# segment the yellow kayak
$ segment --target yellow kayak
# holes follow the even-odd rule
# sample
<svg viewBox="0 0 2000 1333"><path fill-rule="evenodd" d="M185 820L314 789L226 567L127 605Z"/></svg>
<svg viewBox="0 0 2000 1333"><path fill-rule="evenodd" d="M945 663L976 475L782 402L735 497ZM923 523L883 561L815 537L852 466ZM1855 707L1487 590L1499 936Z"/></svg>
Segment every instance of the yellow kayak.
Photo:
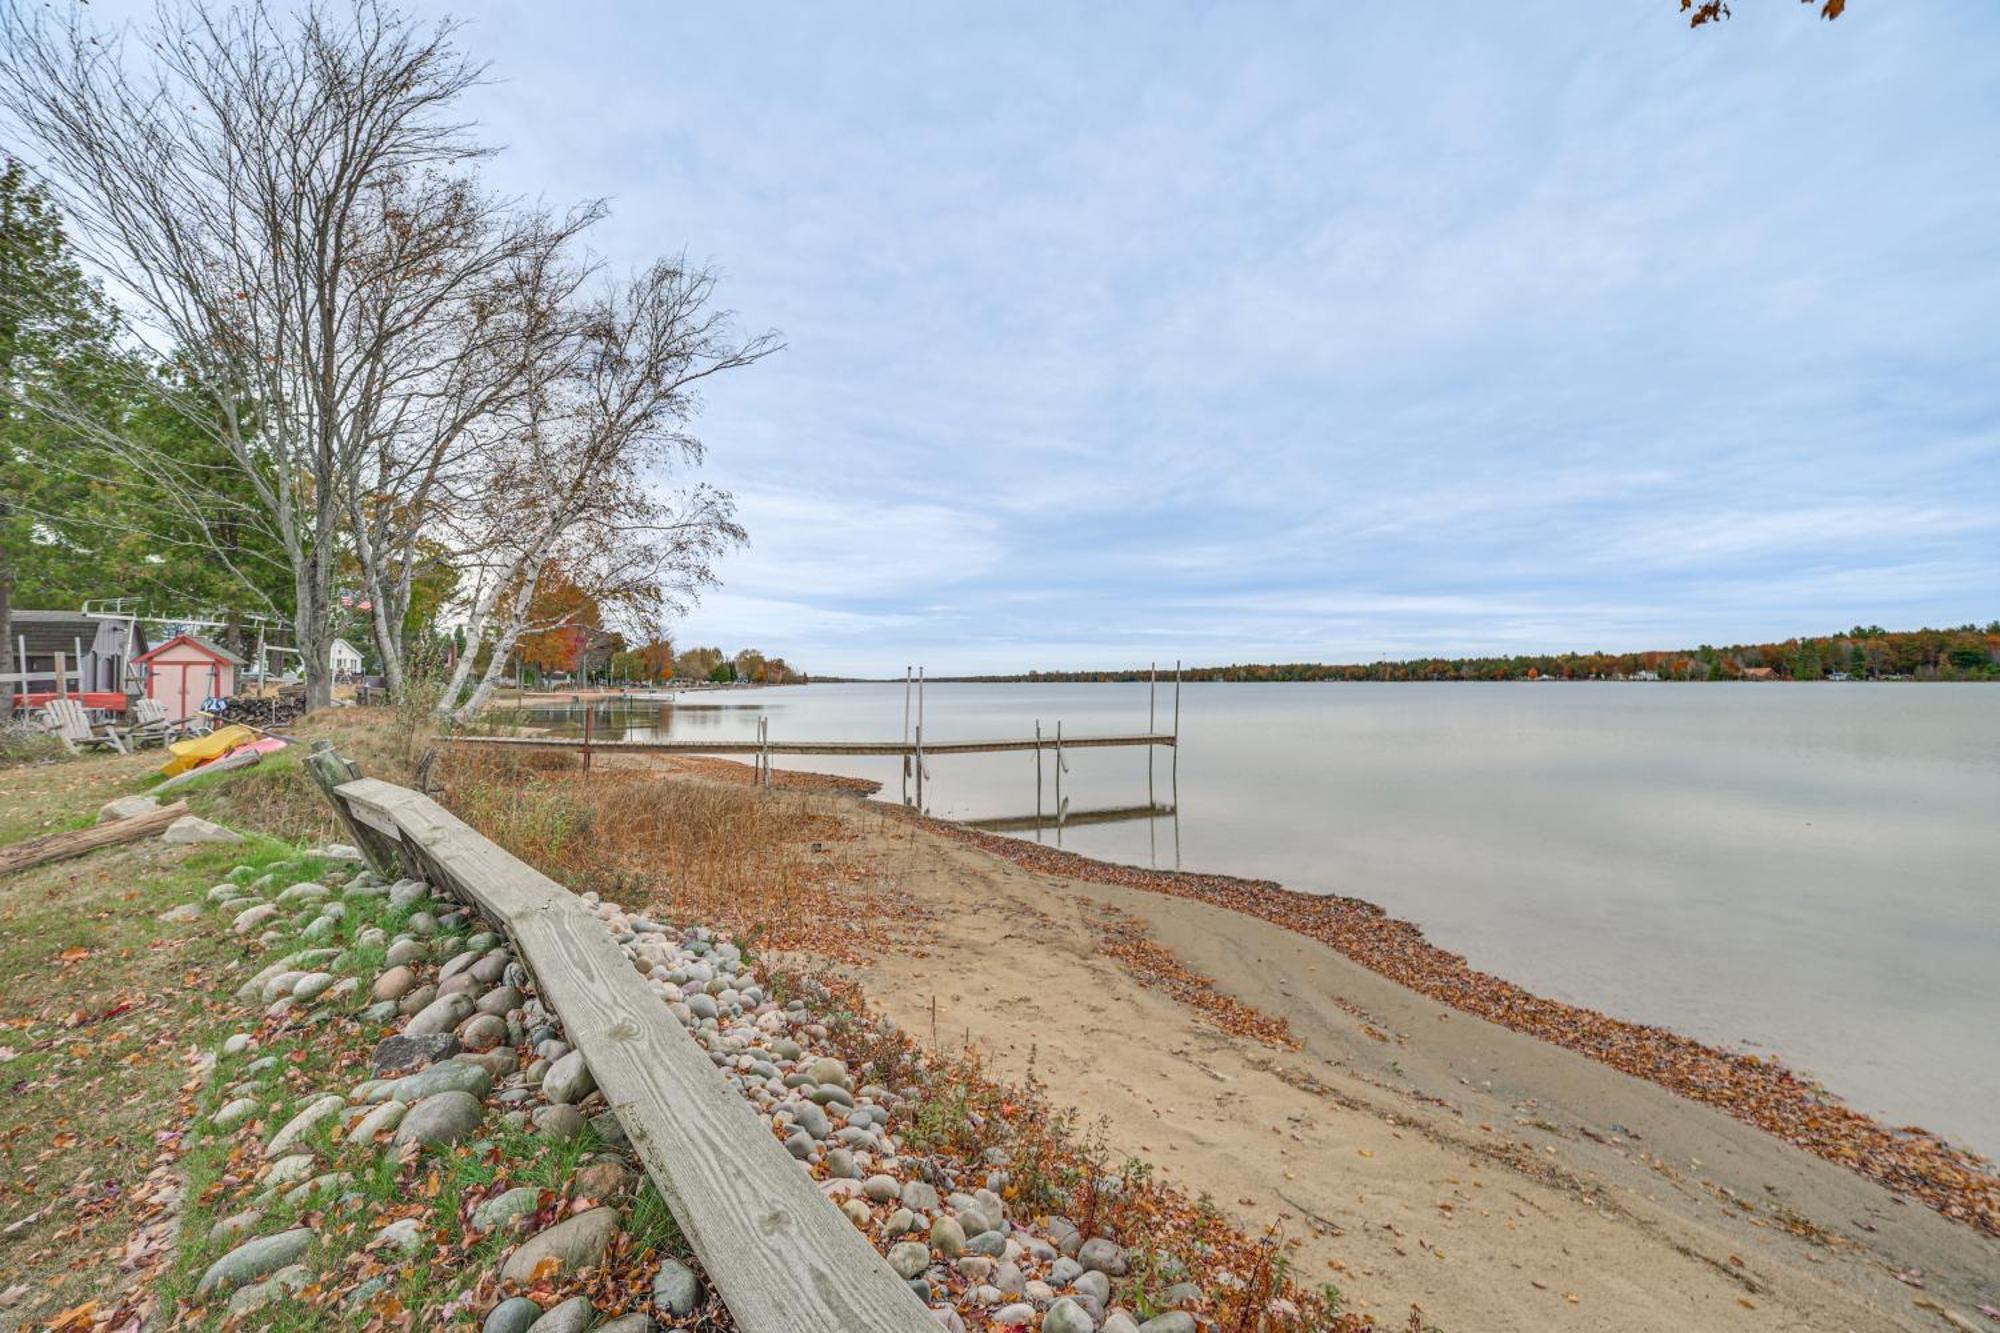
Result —
<svg viewBox="0 0 2000 1333"><path fill-rule="evenodd" d="M170 758L160 771L163 776L171 776L194 768L223 756L235 748L254 740L257 734L249 728L241 725L228 725L206 735L172 743L168 747Z"/></svg>

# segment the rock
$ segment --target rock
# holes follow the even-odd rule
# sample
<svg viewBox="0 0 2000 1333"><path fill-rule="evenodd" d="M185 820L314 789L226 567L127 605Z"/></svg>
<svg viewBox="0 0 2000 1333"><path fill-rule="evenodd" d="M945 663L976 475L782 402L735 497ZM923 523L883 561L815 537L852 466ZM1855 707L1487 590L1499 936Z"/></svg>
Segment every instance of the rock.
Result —
<svg viewBox="0 0 2000 1333"><path fill-rule="evenodd" d="M212 1118L212 1123L218 1130L229 1131L244 1123L254 1115L259 1107L259 1102L249 1097L239 1097L227 1103L219 1109Z"/></svg>
<svg viewBox="0 0 2000 1333"><path fill-rule="evenodd" d="M595 1266L601 1261L606 1250L620 1231L619 1213L611 1207L599 1207L580 1214L547 1228L530 1238L510 1255L502 1269L503 1281L526 1283L544 1258L555 1258L563 1272Z"/></svg>
<svg viewBox="0 0 2000 1333"><path fill-rule="evenodd" d="M304 1152L285 1155L272 1161L263 1174L260 1183L267 1187L283 1187L309 1178L313 1173L316 1160L311 1152Z"/></svg>
<svg viewBox="0 0 2000 1333"><path fill-rule="evenodd" d="M460 1048L459 1040L448 1032L416 1036L404 1035L391 1036L376 1046L371 1066L376 1075L398 1075L418 1070L456 1054Z"/></svg>
<svg viewBox="0 0 2000 1333"><path fill-rule="evenodd" d="M455 1057L456 1061L473 1065L486 1071L497 1081L515 1073L519 1068L518 1053L511 1047L503 1046L491 1051L476 1053L461 1053Z"/></svg>
<svg viewBox="0 0 2000 1333"><path fill-rule="evenodd" d="M97 822L103 823L150 813L160 808L156 798L143 794L117 798L104 804L99 811Z"/></svg>
<svg viewBox="0 0 2000 1333"><path fill-rule="evenodd" d="M334 842L310 850L307 854L334 860L359 863L365 859L359 849L351 845Z"/></svg>
<svg viewBox="0 0 2000 1333"><path fill-rule="evenodd" d="M347 1131L346 1140L352 1144L366 1144L372 1142L377 1134L397 1129L410 1108L403 1101L391 1100L373 1107Z"/></svg>
<svg viewBox="0 0 2000 1333"><path fill-rule="evenodd" d="M531 1119L536 1131L555 1141L566 1141L574 1138L582 1132L586 1122L584 1116L573 1106L559 1103L538 1108L532 1112Z"/></svg>
<svg viewBox="0 0 2000 1333"><path fill-rule="evenodd" d="M1076 1301L1065 1296L1051 1305L1043 1319L1042 1328L1043 1333L1095 1333L1097 1321Z"/></svg>
<svg viewBox="0 0 2000 1333"><path fill-rule="evenodd" d="M592 1161L579 1168L571 1178L571 1192L573 1197L607 1200L618 1198L626 1192L631 1180L623 1164L616 1159L606 1157Z"/></svg>
<svg viewBox="0 0 2000 1333"><path fill-rule="evenodd" d="M1078 1261L1085 1269L1103 1272L1112 1277L1122 1276L1126 1273L1128 1264L1125 1250L1110 1240L1099 1237L1085 1241L1077 1254Z"/></svg>
<svg viewBox="0 0 2000 1333"><path fill-rule="evenodd" d="M654 1333L659 1327L650 1316L642 1312L633 1312L617 1317L599 1326L594 1333Z"/></svg>
<svg viewBox="0 0 2000 1333"><path fill-rule="evenodd" d="M833 1058L821 1058L814 1061L808 1071L808 1077L816 1084L832 1084L846 1089L850 1086L849 1074L844 1062Z"/></svg>
<svg viewBox="0 0 2000 1333"><path fill-rule="evenodd" d="M543 1314L542 1308L529 1298L516 1296L505 1300L491 1310L481 1326L481 1333L525 1333Z"/></svg>
<svg viewBox="0 0 2000 1333"><path fill-rule="evenodd" d="M471 1216L473 1227L483 1231L499 1228L536 1211L540 1202L540 1191L532 1187L523 1186L510 1189L486 1200L476 1206Z"/></svg>
<svg viewBox="0 0 2000 1333"><path fill-rule="evenodd" d="M407 1217L391 1223L377 1231L370 1242L370 1246L382 1246L403 1254L414 1253L423 1246L425 1239L419 1218Z"/></svg>
<svg viewBox="0 0 2000 1333"><path fill-rule="evenodd" d="M277 1270L269 1279L243 1287L234 1294L226 1306L229 1316L238 1316L257 1310L300 1291L311 1282L311 1272L301 1264L292 1264Z"/></svg>
<svg viewBox="0 0 2000 1333"><path fill-rule="evenodd" d="M937 1191L932 1185L920 1180L911 1180L904 1185L901 1194L902 1203L913 1210L920 1212L936 1213L941 1205Z"/></svg>
<svg viewBox="0 0 2000 1333"><path fill-rule="evenodd" d="M963 1228L957 1219L949 1217L939 1217L931 1224L930 1243L945 1259L955 1259L964 1254L967 1240Z"/></svg>
<svg viewBox="0 0 2000 1333"><path fill-rule="evenodd" d="M346 1099L338 1094L329 1094L315 1099L278 1130L267 1146L266 1155L273 1158L286 1155L319 1125L337 1115L346 1106Z"/></svg>
<svg viewBox="0 0 2000 1333"><path fill-rule="evenodd" d="M430 1066L417 1073L406 1076L396 1081L391 1094L396 1100L411 1104L447 1091L457 1091L469 1094L476 1099L484 1097L491 1089L492 1077L483 1067L456 1060L447 1060Z"/></svg>
<svg viewBox="0 0 2000 1333"><path fill-rule="evenodd" d="M1185 1312L1175 1311L1154 1317L1140 1326L1140 1333L1196 1333L1197 1325L1193 1317Z"/></svg>
<svg viewBox="0 0 2000 1333"><path fill-rule="evenodd" d="M497 1015L479 1012L465 1021L458 1029L459 1040L466 1049L476 1052L488 1051L504 1042L508 1034L505 1020Z"/></svg>
<svg viewBox="0 0 2000 1333"><path fill-rule="evenodd" d="M261 1210L251 1209L218 1220L209 1230L209 1240L215 1244L230 1241L253 1230L261 1221L264 1215Z"/></svg>
<svg viewBox="0 0 2000 1333"><path fill-rule="evenodd" d="M653 1280L652 1289L654 1302L678 1317L688 1316L701 1304L703 1296L701 1279L687 1266L670 1257L663 1258Z"/></svg>
<svg viewBox="0 0 2000 1333"><path fill-rule="evenodd" d="M1005 1254L1007 1241L1003 1233L997 1230L986 1230L968 1238L967 1249L969 1253L997 1258Z"/></svg>
<svg viewBox="0 0 2000 1333"><path fill-rule="evenodd" d="M312 1246L313 1233L304 1227L250 1240L220 1258L206 1270L197 1287L198 1295L229 1288L264 1277L300 1260Z"/></svg>
<svg viewBox="0 0 2000 1333"><path fill-rule="evenodd" d="M619 1151L629 1151L631 1143L622 1123L615 1112L607 1110L591 1117L589 1123L601 1142L607 1147Z"/></svg>
<svg viewBox="0 0 2000 1333"><path fill-rule="evenodd" d="M243 840L240 835L226 828L192 815L188 815L175 820L162 834L162 841L171 845L220 844L239 843Z"/></svg>
<svg viewBox="0 0 2000 1333"><path fill-rule="evenodd" d="M514 987L502 985L494 987L483 994L476 1000L475 1009L482 1014L504 1016L510 1011L521 1007L524 999L522 993Z"/></svg>
<svg viewBox="0 0 2000 1333"><path fill-rule="evenodd" d="M188 903L176 906L158 914L156 919L165 924L188 924L199 920L203 914L200 904Z"/></svg>
<svg viewBox="0 0 2000 1333"><path fill-rule="evenodd" d="M929 1247L919 1242L900 1242L889 1249L887 1256L889 1266L901 1277L908 1280L918 1277L930 1266L930 1254Z"/></svg>
<svg viewBox="0 0 2000 1333"><path fill-rule="evenodd" d="M823 1140L830 1136L832 1129L830 1119L822 1108L812 1102L803 1102L792 1107L794 1122L814 1139Z"/></svg>
<svg viewBox="0 0 2000 1333"><path fill-rule="evenodd" d="M233 919L232 930L238 934L246 934L262 925L278 915L279 909L272 904L258 904L244 909Z"/></svg>
<svg viewBox="0 0 2000 1333"><path fill-rule="evenodd" d="M595 1310L587 1297L577 1296L563 1302L552 1308L529 1327L529 1333L580 1333L589 1328L595 1317Z"/></svg>
<svg viewBox="0 0 2000 1333"><path fill-rule="evenodd" d="M294 983L290 993L293 999L302 1003L309 1002L326 993L339 979L331 973L323 972L313 972L307 974Z"/></svg>
<svg viewBox="0 0 2000 1333"><path fill-rule="evenodd" d="M371 988L371 997L376 1000L396 1000L408 993L417 984L417 976L413 969L405 964L390 968L379 976Z"/></svg>
<svg viewBox="0 0 2000 1333"><path fill-rule="evenodd" d="M542 1091L549 1101L556 1103L572 1103L581 1101L597 1087L580 1051L571 1051L553 1063L543 1076Z"/></svg>
<svg viewBox="0 0 2000 1333"><path fill-rule="evenodd" d="M393 1141L397 1145L413 1142L433 1144L457 1142L475 1132L483 1115L483 1107L479 1099L464 1091L452 1090L435 1094L411 1106L397 1128Z"/></svg>
<svg viewBox="0 0 2000 1333"><path fill-rule="evenodd" d="M1112 1313L1106 1320L1102 1327L1102 1333L1139 1333L1139 1326L1135 1319L1123 1310L1119 1310Z"/></svg>
<svg viewBox="0 0 2000 1333"><path fill-rule="evenodd" d="M859 1179L859 1172L852 1152L845 1148L838 1148L827 1151L826 1160L829 1178L837 1179Z"/></svg>
<svg viewBox="0 0 2000 1333"><path fill-rule="evenodd" d="M864 1181L862 1188L864 1196L873 1202L884 1203L899 1199L902 1184L893 1176L885 1174L876 1174Z"/></svg>
<svg viewBox="0 0 2000 1333"><path fill-rule="evenodd" d="M289 886L276 896L275 902L284 906L324 902L332 896L330 888L313 881L302 881Z"/></svg>
<svg viewBox="0 0 2000 1333"><path fill-rule="evenodd" d="M439 996L409 1020L404 1030L406 1036L447 1034L472 1013L473 1005L471 998L462 994L452 994Z"/></svg>
<svg viewBox="0 0 2000 1333"><path fill-rule="evenodd" d="M994 1312L992 1321L1004 1328L1023 1327L1031 1327L1035 1319L1035 1310L1032 1305L1024 1303L1016 1303L1002 1307Z"/></svg>
<svg viewBox="0 0 2000 1333"><path fill-rule="evenodd" d="M422 960L427 956L427 949L421 942L403 937L391 943L386 952L386 962L390 967L406 966Z"/></svg>

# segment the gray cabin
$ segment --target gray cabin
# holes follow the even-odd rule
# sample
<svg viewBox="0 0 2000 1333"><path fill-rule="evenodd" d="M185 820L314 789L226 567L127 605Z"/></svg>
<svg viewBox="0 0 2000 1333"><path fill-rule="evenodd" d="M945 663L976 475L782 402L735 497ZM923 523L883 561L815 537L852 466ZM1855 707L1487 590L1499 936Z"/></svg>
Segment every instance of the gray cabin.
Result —
<svg viewBox="0 0 2000 1333"><path fill-rule="evenodd" d="M8 631L13 643L16 672L29 678L10 682L9 694L54 692L56 657L63 657L64 689L84 693L130 693L143 689L142 669L131 666L132 660L149 649L144 626L137 619L47 610L13 610Z"/></svg>

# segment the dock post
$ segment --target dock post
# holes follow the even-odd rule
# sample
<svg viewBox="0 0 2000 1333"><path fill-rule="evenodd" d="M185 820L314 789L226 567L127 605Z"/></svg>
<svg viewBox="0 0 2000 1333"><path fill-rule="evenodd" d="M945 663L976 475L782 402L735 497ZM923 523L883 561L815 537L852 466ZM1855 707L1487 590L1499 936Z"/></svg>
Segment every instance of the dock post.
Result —
<svg viewBox="0 0 2000 1333"><path fill-rule="evenodd" d="M1149 665L1149 702L1148 735L1157 734L1156 714L1157 662ZM1154 746L1150 743L1146 746L1148 763L1148 806L1155 805L1154 786Z"/></svg>
<svg viewBox="0 0 2000 1333"><path fill-rule="evenodd" d="M1036 719L1035 726L1036 805L1035 809L1037 840L1040 841L1043 791L1042 764L1042 734L1039 719Z"/></svg>
<svg viewBox="0 0 2000 1333"><path fill-rule="evenodd" d="M1062 743L1062 723L1059 719L1056 724L1055 739L1055 821L1058 836L1058 843L1060 847L1060 833L1063 827L1066 812L1063 791L1062 777L1065 766Z"/></svg>
<svg viewBox="0 0 2000 1333"><path fill-rule="evenodd" d="M915 728L915 743L914 758L916 801L916 807L920 814L924 811L923 790L924 771L922 741L923 724L919 721Z"/></svg>
<svg viewBox="0 0 2000 1333"><path fill-rule="evenodd" d="M1173 710L1173 755L1171 763L1171 783L1174 803L1178 807L1178 746L1180 710L1181 664L1177 659L1175 666Z"/></svg>
<svg viewBox="0 0 2000 1333"><path fill-rule="evenodd" d="M584 775L589 775L591 767L591 750L593 727L594 707L585 709L583 721L582 768Z"/></svg>
<svg viewBox="0 0 2000 1333"><path fill-rule="evenodd" d="M906 664L903 740L905 747L909 745L911 737L911 702L912 668ZM911 754L906 750L901 757L902 777L902 803L906 806L910 805Z"/></svg>

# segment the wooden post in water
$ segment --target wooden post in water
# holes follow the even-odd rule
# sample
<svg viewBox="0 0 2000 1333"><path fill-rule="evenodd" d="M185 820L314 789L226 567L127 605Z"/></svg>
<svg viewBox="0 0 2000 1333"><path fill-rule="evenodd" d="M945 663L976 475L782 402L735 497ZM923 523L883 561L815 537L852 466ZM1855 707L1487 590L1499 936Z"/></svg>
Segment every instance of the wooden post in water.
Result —
<svg viewBox="0 0 2000 1333"><path fill-rule="evenodd" d="M906 664L904 722L902 739L905 746L909 745L911 737L911 710L912 668ZM906 751L901 757L902 777L902 803L907 806L911 803L910 793L911 757Z"/></svg>
<svg viewBox="0 0 2000 1333"><path fill-rule="evenodd" d="M1041 745L1042 735L1039 718L1035 723L1036 746L1035 751L1036 781L1036 804L1035 811L1037 840L1040 841L1043 790L1042 767L1042 749Z"/></svg>
<svg viewBox="0 0 2000 1333"><path fill-rule="evenodd" d="M926 773L923 754L924 692L925 668L917 668L915 744L914 762L916 793L916 806L921 814L925 809L923 792Z"/></svg>
<svg viewBox="0 0 2000 1333"><path fill-rule="evenodd" d="M589 774L591 767L591 749L594 708L586 707L583 720L582 770L585 775Z"/></svg>
<svg viewBox="0 0 2000 1333"><path fill-rule="evenodd" d="M1149 713L1147 730L1149 734L1156 734L1156 706L1157 662L1149 665ZM1148 806L1155 805L1154 788L1154 748L1150 743L1147 747L1148 769Z"/></svg>
<svg viewBox="0 0 2000 1333"><path fill-rule="evenodd" d="M1062 745L1062 723L1059 719L1056 724L1055 739L1055 823L1058 834L1058 843L1060 847L1060 833L1063 827L1065 814L1065 803L1062 780L1065 764Z"/></svg>
<svg viewBox="0 0 2000 1333"><path fill-rule="evenodd" d="M1181 664L1178 659L1175 665L1173 710L1174 736L1173 756L1171 762L1171 781L1173 802L1178 807L1178 784L1177 779L1179 750L1178 746L1180 710Z"/></svg>

